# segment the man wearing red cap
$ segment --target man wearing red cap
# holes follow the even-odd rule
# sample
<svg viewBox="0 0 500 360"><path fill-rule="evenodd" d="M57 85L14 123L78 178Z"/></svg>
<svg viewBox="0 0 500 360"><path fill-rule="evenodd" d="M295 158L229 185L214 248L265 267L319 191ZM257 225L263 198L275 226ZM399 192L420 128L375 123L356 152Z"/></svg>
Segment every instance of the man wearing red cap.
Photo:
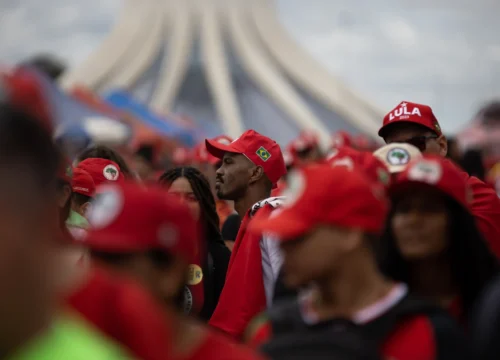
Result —
<svg viewBox="0 0 500 360"><path fill-rule="evenodd" d="M403 101L384 117L383 124L378 134L388 143L408 143L415 146L424 154L434 154L442 156L446 156L448 149L447 141L431 108L425 105ZM463 176L467 178L468 184L473 193L473 201L471 205L471 209L479 227L496 256L500 256L500 201L494 189L477 178L470 176L464 172Z"/></svg>
<svg viewBox="0 0 500 360"><path fill-rule="evenodd" d="M226 278L226 282L217 307L210 321L211 325L236 338L240 338L251 319L272 303L274 288L281 264L281 256L274 240L250 234L246 228L253 217L267 217L280 202L280 198L269 198L272 189L286 172L286 168L280 147L276 142L252 130L248 130L230 144L226 145L210 140L205 141L209 153L223 161L216 173L216 191L219 198L234 201L236 210L242 220L232 253Z"/></svg>
<svg viewBox="0 0 500 360"><path fill-rule="evenodd" d="M329 353L334 358L334 340L333 336L343 339L343 332L350 332L346 319L355 324L345 342L339 341L340 349L359 353L362 349L351 342L356 333L366 350L381 353L383 358L406 360L463 358L460 353L462 337L453 337L458 330L447 313L436 307L431 311L419 299L419 306L408 312L409 304L417 304L416 299L408 295L408 286L385 277L378 268L374 247L383 229L389 206L385 193L360 171L346 167L331 167L327 163L308 167L291 174L286 200L279 213L266 219L255 219L250 225L251 232L276 234L284 254L284 281L290 287L301 288L315 285L296 299L286 301L271 308L269 312L271 321L268 325L268 334L272 337L270 343L263 347L264 352L284 359L287 353L308 355L310 359ZM302 341L303 350L295 344ZM450 342L442 341L443 336ZM344 331L337 328L343 326Z"/></svg>
<svg viewBox="0 0 500 360"><path fill-rule="evenodd" d="M228 216L235 213L233 203L227 200L218 199L215 189L216 170L221 166L221 159L215 157L208 152L204 141L195 148L193 158L195 168L196 167L202 172L209 181L216 201L216 209L219 216L220 227L222 228ZM234 140L226 135L220 135L210 140L226 145L230 144Z"/></svg>
<svg viewBox="0 0 500 360"><path fill-rule="evenodd" d="M185 309L192 297L186 283L198 280L202 273L190 265L196 262L199 237L198 227L188 207L173 196L166 194L162 188L147 187L132 183L122 185L110 184L101 186L89 217L91 227L84 242L91 250L91 259L117 272L133 278L143 284L164 305L166 314L170 316L173 309L176 314L174 323L176 326L174 348L177 358L194 360L203 359L259 359L253 353L230 343L221 336L206 329L184 317Z"/></svg>

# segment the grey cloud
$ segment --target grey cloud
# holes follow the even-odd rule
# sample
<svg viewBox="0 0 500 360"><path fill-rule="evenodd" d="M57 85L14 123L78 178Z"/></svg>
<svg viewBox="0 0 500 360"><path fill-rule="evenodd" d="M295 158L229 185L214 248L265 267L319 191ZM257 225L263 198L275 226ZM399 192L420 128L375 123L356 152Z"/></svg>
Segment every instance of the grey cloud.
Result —
<svg viewBox="0 0 500 360"><path fill-rule="evenodd" d="M500 3L496 0L439 0L421 0L417 2L413 0L276 0L282 23L304 48L316 57L336 76L375 103L388 110L402 100L411 100L430 104L438 115L445 130L456 131L472 116L477 106L500 92L500 43L497 38L500 29L496 17L500 10ZM0 1L0 62L14 63L37 52L46 51L55 53L73 65L84 60L110 30L121 6L121 0L11 0Z"/></svg>

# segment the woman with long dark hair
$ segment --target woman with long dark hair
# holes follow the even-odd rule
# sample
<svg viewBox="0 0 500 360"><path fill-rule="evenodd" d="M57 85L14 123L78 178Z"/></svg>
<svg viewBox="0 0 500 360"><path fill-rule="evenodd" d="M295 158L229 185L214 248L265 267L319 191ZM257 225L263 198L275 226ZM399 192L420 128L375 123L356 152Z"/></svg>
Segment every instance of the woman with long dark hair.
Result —
<svg viewBox="0 0 500 360"><path fill-rule="evenodd" d="M209 320L218 302L220 294L224 285L230 256L230 251L225 245L220 232L219 218L216 209L215 200L212 194L208 180L204 177L200 171L192 167L179 167L168 170L160 177L159 182L168 188L168 192L176 195L181 199L186 202L195 217L200 223L202 231L202 242L200 245L200 253L202 272L201 277L203 280L203 305L199 316L205 320Z"/></svg>
<svg viewBox="0 0 500 360"><path fill-rule="evenodd" d="M385 233L381 240L379 252L381 266L386 275L397 281L407 283L412 293L432 300L447 309L463 323L485 286L497 274L498 264L496 257L491 253L468 208L473 196L460 170L448 160L428 155L410 164L404 172L400 174L390 189L392 208L388 219Z"/></svg>

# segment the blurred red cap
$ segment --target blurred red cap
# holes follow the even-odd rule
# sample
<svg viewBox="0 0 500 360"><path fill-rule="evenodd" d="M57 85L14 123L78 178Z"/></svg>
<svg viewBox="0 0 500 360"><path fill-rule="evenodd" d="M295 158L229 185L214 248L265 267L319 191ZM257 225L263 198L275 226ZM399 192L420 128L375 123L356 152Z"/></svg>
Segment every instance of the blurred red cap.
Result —
<svg viewBox="0 0 500 360"><path fill-rule="evenodd" d="M463 176L463 172L448 159L438 156L424 154L422 158L411 162L404 171L399 174L391 186L390 191L391 196L394 195L412 191L415 187L433 188L438 190L456 201L466 209L470 210L470 205L473 199L472 191L467 184L467 178Z"/></svg>
<svg viewBox="0 0 500 360"><path fill-rule="evenodd" d="M81 194L86 196L93 197L95 193L95 184L92 177L88 172L81 168L77 167L73 169L72 188L73 192Z"/></svg>
<svg viewBox="0 0 500 360"><path fill-rule="evenodd" d="M357 170L352 171L345 167L332 167L327 164L317 164L294 171L289 175L288 187L285 193L286 201L282 208L270 217L264 218L255 218L249 225L249 229L254 232L271 234L282 241L293 239L299 237L320 225L329 225L347 228L357 228L370 233L379 233L383 228L388 209L388 202L383 191L372 183L361 171Z"/></svg>
<svg viewBox="0 0 500 360"><path fill-rule="evenodd" d="M198 226L188 207L175 197L166 193L164 189L154 186L145 186L140 184L126 182L121 184L115 183L104 184L96 189L96 197L88 217L91 226L84 241L92 249L113 252L128 252L145 251L153 249L163 249L169 253L182 256L190 263L195 263L197 244L199 240Z"/></svg>

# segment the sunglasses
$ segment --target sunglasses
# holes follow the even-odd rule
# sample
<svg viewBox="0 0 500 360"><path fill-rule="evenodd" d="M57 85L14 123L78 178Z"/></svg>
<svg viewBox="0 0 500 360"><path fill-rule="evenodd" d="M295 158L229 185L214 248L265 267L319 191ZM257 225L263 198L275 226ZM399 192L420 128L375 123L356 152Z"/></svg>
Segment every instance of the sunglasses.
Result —
<svg viewBox="0 0 500 360"><path fill-rule="evenodd" d="M403 141L401 142L406 143L407 143L416 147L417 148L423 153L426 149L427 141L431 139L436 139L440 137L432 133L432 135L426 135L416 136Z"/></svg>

